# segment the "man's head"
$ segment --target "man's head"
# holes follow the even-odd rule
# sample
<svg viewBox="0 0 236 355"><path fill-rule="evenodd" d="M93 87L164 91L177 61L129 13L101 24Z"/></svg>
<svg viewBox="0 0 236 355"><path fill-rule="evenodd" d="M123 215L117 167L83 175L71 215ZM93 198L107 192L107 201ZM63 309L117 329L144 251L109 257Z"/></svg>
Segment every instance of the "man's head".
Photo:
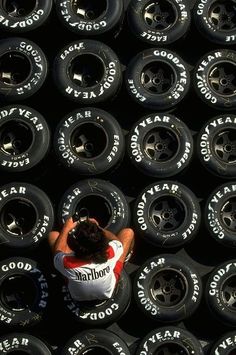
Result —
<svg viewBox="0 0 236 355"><path fill-rule="evenodd" d="M69 233L67 242L70 248L74 251L76 256L83 259L90 260L100 263L107 261L107 250L108 240L104 237L103 230L95 223L91 222L87 220L78 224L75 229L74 229Z"/></svg>

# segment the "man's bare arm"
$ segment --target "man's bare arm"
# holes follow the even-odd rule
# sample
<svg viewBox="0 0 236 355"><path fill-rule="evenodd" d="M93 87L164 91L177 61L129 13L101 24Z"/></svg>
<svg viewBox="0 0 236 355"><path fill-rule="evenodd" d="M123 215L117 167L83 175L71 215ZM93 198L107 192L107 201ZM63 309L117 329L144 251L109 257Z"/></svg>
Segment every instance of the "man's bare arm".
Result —
<svg viewBox="0 0 236 355"><path fill-rule="evenodd" d="M119 240L119 238L114 234L108 230L106 229L102 229L105 236L105 238L107 238L109 240Z"/></svg>
<svg viewBox="0 0 236 355"><path fill-rule="evenodd" d="M93 218L89 218L89 221L93 223L96 223L99 227L100 228L101 228L104 234L105 237L109 240L119 240L119 238L114 234L108 230L106 229L104 229L100 227L98 222L97 220Z"/></svg>
<svg viewBox="0 0 236 355"><path fill-rule="evenodd" d="M63 252L67 253L72 251L71 250L68 245L67 242L68 233L74 228L75 228L78 222L73 222L73 221L72 217L71 217L67 219L55 243L54 248L54 254L58 253L59 252Z"/></svg>

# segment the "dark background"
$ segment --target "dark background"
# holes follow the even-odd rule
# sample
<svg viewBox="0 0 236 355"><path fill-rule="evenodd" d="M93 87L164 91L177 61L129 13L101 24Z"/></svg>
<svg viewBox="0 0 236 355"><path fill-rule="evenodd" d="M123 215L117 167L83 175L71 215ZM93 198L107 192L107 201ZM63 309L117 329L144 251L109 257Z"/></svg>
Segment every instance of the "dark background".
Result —
<svg viewBox="0 0 236 355"><path fill-rule="evenodd" d="M184 184L192 190L199 199L202 210L202 221L200 230L192 242L183 248L166 250L149 246L141 240L136 240L135 254L126 267L132 280L138 267L150 256L168 252L178 254L199 270L204 285L207 278L213 267L226 260L234 258L235 251L218 244L207 232L204 225L203 212L206 200L210 193L216 187L226 181L209 173L198 161L195 144L193 159L187 169L179 175L174 176L171 180L176 180ZM58 91L52 77L52 71L53 61L56 55L65 45L78 39L77 35L67 30L59 21L53 8L48 21L38 29L19 36L30 39L40 46L48 60L49 70L47 78L41 89L32 96L21 103L37 110L43 115L49 125L53 137L55 126L66 114L81 106L63 97ZM56 212L58 203L65 190L83 178L73 173L68 173L56 160L51 146L49 153L39 165L26 173L11 174L1 173L0 178L0 184L3 185L11 181L21 181L33 183L45 191L51 200ZM80 325L68 318L57 299L57 289L55 285L54 292L55 302L52 304L47 322L28 331L32 334L39 335L56 349L64 345L70 337L84 328ZM203 299L200 307L194 315L181 323L175 324L187 329L199 339L207 352L215 341L228 330L232 330L214 319L208 310ZM151 330L163 326L146 319L135 306L133 301L123 318L106 328L114 331L124 339L133 351L140 340ZM204 122L222 112L209 107L198 98L191 85L187 96L170 112L186 123L193 133L195 143L197 134ZM146 114L153 112L140 106L130 98L123 83L122 87L118 95L114 100L93 106L99 107L112 114L118 120L126 135L134 123ZM113 183L121 189L127 197L132 211L132 203L140 191L150 183L158 180L145 176L139 172L131 165L126 155L120 166L112 174L101 176ZM209 51L221 47L204 39L198 31L192 21L190 28L185 37L167 47L180 55L188 64L191 75L194 67L200 57ZM119 57L125 74L125 68L133 56L149 46L138 41L131 32L125 17L121 32L118 37L101 36L97 39L109 45ZM42 243L40 247L32 256L37 259L53 273L50 253L46 243ZM0 33L0 39L15 35L7 33ZM10 329L1 329L2 334L8 333ZM52 285L56 278L52 277ZM191 8L195 2L191 1ZM2 102L1 107L6 103ZM2 258L7 255L2 254Z"/></svg>

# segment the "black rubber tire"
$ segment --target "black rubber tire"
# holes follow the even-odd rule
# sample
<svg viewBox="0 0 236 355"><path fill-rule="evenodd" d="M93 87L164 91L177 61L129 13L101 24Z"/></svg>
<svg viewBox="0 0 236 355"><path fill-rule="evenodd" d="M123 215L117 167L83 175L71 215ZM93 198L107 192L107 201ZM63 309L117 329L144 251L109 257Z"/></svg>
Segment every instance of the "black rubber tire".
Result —
<svg viewBox="0 0 236 355"><path fill-rule="evenodd" d="M136 122L130 130L127 139L127 150L128 156L134 166L144 174L152 177L161 178L169 177L177 174L184 170L190 163L193 153L193 140L191 132L185 123L172 114L164 113L155 113L144 116Z"/></svg>
<svg viewBox="0 0 236 355"><path fill-rule="evenodd" d="M122 84L122 72L119 59L115 52L106 44L96 40L86 39L72 42L64 47L55 57L53 65L53 74L55 85L62 94L69 99L83 105L92 104L96 104L111 99L113 100L116 96ZM88 71L84 74L85 69Z"/></svg>
<svg viewBox="0 0 236 355"><path fill-rule="evenodd" d="M201 128L198 133L197 142L197 154L200 162L208 171L214 175L227 179L233 179L236 175L236 148L234 143L236 139L236 116L233 114L222 114L214 117L208 120Z"/></svg>
<svg viewBox="0 0 236 355"><path fill-rule="evenodd" d="M127 14L128 22L130 29L139 40L152 45L168 45L175 42L184 36L190 28L191 18L191 14L188 1L184 0L176 0L172 1L168 0L152 2L149 0L143 0L139 1L135 0L131 0L128 7Z"/></svg>
<svg viewBox="0 0 236 355"><path fill-rule="evenodd" d="M162 110L169 109L175 106L184 99L189 90L190 82L190 74L187 66L181 57L176 53L168 49L158 48L148 48L138 53L131 59L126 68L125 77L126 86L128 93L135 102L149 109L156 110Z"/></svg>
<svg viewBox="0 0 236 355"><path fill-rule="evenodd" d="M86 353L87 351L96 353L97 350L99 354L101 350L103 354L117 355L129 355L131 354L127 345L117 334L110 330L104 329L99 329L93 328L91 329L85 330L78 333L68 340L68 341L62 350L61 355L67 355L70 353L71 349L75 349L77 355Z"/></svg>
<svg viewBox="0 0 236 355"><path fill-rule="evenodd" d="M181 246L191 241L195 236L200 226L201 216L200 204L194 193L186 186L176 181L165 180L158 183L154 182L144 188L139 194L135 201L133 211L133 218L134 228L137 234L145 240L146 242L159 247L168 248Z"/></svg>
<svg viewBox="0 0 236 355"><path fill-rule="evenodd" d="M81 175L93 176L110 172L122 162L125 151L125 145L124 134L120 125L114 116L103 110L91 107L78 109L68 114L60 121L55 129L54 136L54 150L60 164L66 168Z"/></svg>
<svg viewBox="0 0 236 355"><path fill-rule="evenodd" d="M46 239L53 226L54 220L54 209L52 203L46 193L36 186L28 183L13 182L5 185L1 186L0 191L0 242L7 248L15 249L24 253L39 246L42 241Z"/></svg>
<svg viewBox="0 0 236 355"><path fill-rule="evenodd" d="M48 311L49 291L49 285L46 274L42 272L41 267L35 260L23 257L11 257L11 258L0 260L0 287L1 291L0 304L0 321L2 325L13 328L22 329L35 326L43 321Z"/></svg>
<svg viewBox="0 0 236 355"><path fill-rule="evenodd" d="M161 254L148 259L140 266L135 274L133 285L134 300L141 311L148 318L154 321L164 323L174 323L188 318L198 309L202 296L202 282L197 269L176 255L170 254Z"/></svg>
<svg viewBox="0 0 236 355"><path fill-rule="evenodd" d="M23 33L35 30L37 28L43 25L48 18L51 12L52 8L53 0L36 0L30 3L26 1L22 4L22 7L20 7L21 4L17 3L17 1L12 4L10 4L5 1L0 1L0 20L1 18L0 26L0 30L13 33Z"/></svg>
<svg viewBox="0 0 236 355"><path fill-rule="evenodd" d="M62 291L62 295L64 300L64 304L66 309L70 314L73 319L79 323L84 325L94 327L107 326L117 321L125 314L129 307L131 300L132 291L132 287L130 277L128 273L123 269L119 280L117 285L111 298L106 300L89 301L85 302L79 302L72 299L68 290L67 286L63 286Z"/></svg>
<svg viewBox="0 0 236 355"><path fill-rule="evenodd" d="M89 3L85 1L81 3L82 7L80 8L76 3L73 7L72 1L68 1L58 0L55 4L57 15L62 24L69 30L75 33L80 36L98 36L109 32L118 26L123 21L124 13L124 5L123 0L118 0L114 2L113 0L107 0L99 1L98 5L96 1ZM78 12L79 8L81 10Z"/></svg>
<svg viewBox="0 0 236 355"><path fill-rule="evenodd" d="M41 339L33 335L23 332L19 333L17 332L13 332L0 336L0 351L5 354L11 354L19 352L19 353L22 352L22 354L47 355L52 355L53 353L49 346Z"/></svg>
<svg viewBox="0 0 236 355"><path fill-rule="evenodd" d="M49 150L50 142L50 132L49 127L44 117L37 111L25 105L9 105L1 108L0 113L0 169L9 173L22 172L29 170L38 164L45 157Z"/></svg>
<svg viewBox="0 0 236 355"><path fill-rule="evenodd" d="M236 5L234 1L228 0L224 2L221 2L217 0L210 0L206 1L198 0L195 3L193 10L193 17L196 27L201 35L206 38L210 42L226 46L228 45L232 45L236 43Z"/></svg>
<svg viewBox="0 0 236 355"><path fill-rule="evenodd" d="M47 76L48 70L48 63L44 53L40 47L37 44L26 38L15 37L0 39L0 97L1 101L19 101L30 97L36 93L42 86Z"/></svg>
<svg viewBox="0 0 236 355"><path fill-rule="evenodd" d="M59 202L58 207L58 217L59 223L64 224L65 220L76 212L85 207L89 212L90 218L96 218L102 228L105 228L116 234L123 228L127 227L129 225L131 217L130 207L126 197L120 189L110 182L102 179L94 178L81 180L68 188L64 193Z"/></svg>
<svg viewBox="0 0 236 355"><path fill-rule="evenodd" d="M214 239L222 244L227 247L234 248L236 247L236 228L235 217L236 207L235 203L236 199L236 181L232 181L220 185L212 191L207 200L205 206L205 223L206 227L210 234Z"/></svg>
<svg viewBox="0 0 236 355"><path fill-rule="evenodd" d="M232 259L217 265L208 277L205 289L206 305L207 303L208 308L215 320L221 321L221 324L232 327L236 326L235 299L235 295L236 287L235 289L236 269L236 259ZM232 305L229 304L232 303Z"/></svg>
<svg viewBox="0 0 236 355"><path fill-rule="evenodd" d="M215 341L211 347L209 354L210 355L228 355L233 354L236 350L235 337L236 339L236 332L235 330L233 331L228 331L216 341Z"/></svg>
<svg viewBox="0 0 236 355"><path fill-rule="evenodd" d="M167 326L151 330L145 337L141 339L135 354L138 355L149 355L163 353L172 354L184 354L203 355L204 353L203 349L199 340L191 333L187 330L181 328L177 326Z"/></svg>
<svg viewBox="0 0 236 355"><path fill-rule="evenodd" d="M236 51L229 49L216 49L203 55L196 65L193 71L193 88L202 101L209 106L215 109L226 110L235 110L236 106L236 74L235 76L236 68Z"/></svg>

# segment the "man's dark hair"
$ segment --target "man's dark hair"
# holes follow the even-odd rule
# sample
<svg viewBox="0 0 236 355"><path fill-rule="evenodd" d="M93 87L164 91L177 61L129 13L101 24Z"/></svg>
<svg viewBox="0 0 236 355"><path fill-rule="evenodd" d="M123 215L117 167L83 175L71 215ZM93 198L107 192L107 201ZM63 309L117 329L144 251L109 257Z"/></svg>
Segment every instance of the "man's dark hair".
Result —
<svg viewBox="0 0 236 355"><path fill-rule="evenodd" d="M95 223L88 221L83 221L78 224L75 229L70 232L68 236L67 242L69 246L74 252L76 257L85 260L90 260L97 263L101 263L106 262L108 257L107 253L108 241L105 237L102 229Z"/></svg>

